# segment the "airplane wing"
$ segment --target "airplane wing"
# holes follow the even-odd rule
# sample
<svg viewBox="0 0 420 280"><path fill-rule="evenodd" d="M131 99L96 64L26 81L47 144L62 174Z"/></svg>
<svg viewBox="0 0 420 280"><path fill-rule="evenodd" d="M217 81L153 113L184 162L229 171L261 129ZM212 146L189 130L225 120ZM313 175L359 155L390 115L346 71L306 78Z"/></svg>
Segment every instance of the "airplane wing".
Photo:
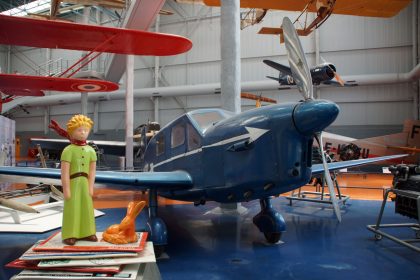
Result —
<svg viewBox="0 0 420 280"><path fill-rule="evenodd" d="M263 60L264 63L269 66L277 70L284 76L288 75L292 76L293 75L291 70L290 67L288 67L284 65L280 64L270 60Z"/></svg>
<svg viewBox="0 0 420 280"><path fill-rule="evenodd" d="M104 154L115 155L120 156L125 155L125 151L126 145L125 141L117 141L95 140L88 140L88 142L92 142L101 149L103 150ZM30 138L30 142L35 145L39 144L43 149L63 150L70 142L66 139L58 139L36 138ZM140 147L140 142L133 142L134 149Z"/></svg>
<svg viewBox="0 0 420 280"><path fill-rule="evenodd" d="M0 44L11 45L28 46L42 48L56 48L86 51L105 52L124 54L145 55L155 55L159 56L168 55L174 55L186 52L192 47L192 42L186 38L180 36L136 30L82 24L60 21L56 21L0 15Z"/></svg>
<svg viewBox="0 0 420 280"><path fill-rule="evenodd" d="M343 86L338 82L333 80L329 80L327 81L322 81L321 84L328 85L330 85L339 87ZM357 84L351 83L344 83L344 86L347 87L352 87L357 86Z"/></svg>
<svg viewBox="0 0 420 280"><path fill-rule="evenodd" d="M0 89L1 91L11 95L28 96L43 96L42 90L54 91L77 92L104 92L117 90L119 88L118 84L111 82L102 80L54 77L44 76L33 76L17 74L2 74L0 76Z"/></svg>
<svg viewBox="0 0 420 280"><path fill-rule="evenodd" d="M107 185L111 185L115 188L124 189L133 188L138 190L143 189L171 190L178 189L187 189L192 187L193 183L191 176L186 171L160 172L133 172L111 171L96 171L96 178L95 183ZM2 175L21 176L33 178L54 179L60 179L61 175L61 169L43 168L11 167L6 166L0 166L0 180Z"/></svg>
<svg viewBox="0 0 420 280"><path fill-rule="evenodd" d="M411 3L411 0L354 0L350 1L346 0L336 0L333 13L338 14L375 17L390 17L394 16ZM283 0L279 1L267 0L241 0L240 3L241 8L250 8L271 9L293 11L302 11L310 0ZM208 6L220 6L220 0L202 0ZM310 12L315 12L315 5L311 5Z"/></svg>
<svg viewBox="0 0 420 280"><path fill-rule="evenodd" d="M409 155L407 154L402 154L400 155L395 155L379 157L363 159L346 161L342 161L338 162L328 163L328 169L331 171L337 170L345 168L355 167L357 166L364 165L376 162L385 161L399 158L404 157ZM324 169L322 164L314 164L312 167L312 175L324 174Z"/></svg>

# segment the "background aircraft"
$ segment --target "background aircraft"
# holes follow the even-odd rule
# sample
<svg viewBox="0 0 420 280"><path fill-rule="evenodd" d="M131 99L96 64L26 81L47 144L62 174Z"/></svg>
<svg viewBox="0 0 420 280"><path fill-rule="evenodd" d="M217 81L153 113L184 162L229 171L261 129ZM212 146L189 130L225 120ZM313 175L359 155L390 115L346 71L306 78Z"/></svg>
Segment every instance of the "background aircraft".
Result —
<svg viewBox="0 0 420 280"><path fill-rule="evenodd" d="M271 103L271 104L275 104L278 102L275 100L270 98L264 97L261 95L257 95L249 93L243 93L245 92L241 93L241 98L246 99L255 100L256 102L256 107L258 108L262 106L262 102Z"/></svg>
<svg viewBox="0 0 420 280"><path fill-rule="evenodd" d="M269 243L277 243L286 227L283 217L271 206L271 197L294 189L308 182L312 174L324 173L327 179L336 215L340 221L341 217L330 176L329 171L402 156L396 156L331 163L328 167L322 151L323 164L312 165L312 144L315 137L323 148L320 132L333 122L338 115L339 109L335 103L324 100L313 100L312 81L303 51L293 25L288 18L284 18L283 23L288 53L293 53L289 58L298 88L303 91L304 101L272 105L247 111L236 115L220 109L202 109L186 113L161 129L150 141L146 148L143 168L146 172L115 172L97 171L95 182L124 188L131 187L149 190L149 219L148 223L151 239L155 245L163 245L167 243L167 231L165 223L157 214L157 193L168 198L191 201L198 205L211 200L219 202L239 202L260 199L261 212L254 217L253 222L265 236ZM56 169L21 168L14 167L0 167L0 174L16 176L35 177L60 179L60 170ZM297 60L303 62L298 65Z"/></svg>
<svg viewBox="0 0 420 280"><path fill-rule="evenodd" d="M403 152L411 155L406 157L402 160L406 163L418 163L419 159L418 153L420 153L420 120L405 120L403 127L403 131L399 133L374 137L362 139L357 139L330 133L324 132L323 136L324 142L324 150L330 154L334 154L334 160L353 160L361 158L369 158L397 154ZM401 162L401 160L396 160L397 161Z"/></svg>
<svg viewBox="0 0 420 280"><path fill-rule="evenodd" d="M350 1L346 0L240 0L240 8L250 8L256 11L247 14L242 20L247 22L241 26L246 26L255 24L261 22L268 10L272 9L276 10L295 11L300 11L301 13L293 23L301 28L296 30L299 36L306 36L318 28L328 19L331 14L338 14L373 17L391 17L397 14L411 2L411 0L354 0ZM259 34L279 35L281 44L283 41L283 28L275 28L265 27L260 30ZM209 6L220 6L220 0L182 0L179 2L184 2L203 3ZM316 13L316 17L312 20L313 16L308 16L308 13Z"/></svg>
<svg viewBox="0 0 420 280"><path fill-rule="evenodd" d="M69 22L17 17L0 15L0 44L24 46L43 48L60 48L64 49L88 51L86 55L57 77L43 76L34 76L15 74L0 74L0 91L7 96L0 100L10 102L13 96L43 96L43 90L56 91L81 92L110 91L118 90L118 85L112 82L95 79L80 79L72 78L77 72L103 52L123 54L167 56L187 52L192 46L191 41L180 36L119 28L89 25Z"/></svg>
<svg viewBox="0 0 420 280"><path fill-rule="evenodd" d="M329 63L323 63L310 68L310 72L312 79L313 85L318 85L322 84L329 85L354 86L354 84L349 84L344 82L341 78L336 72L336 68L333 64ZM278 78L270 76L266 77L278 81L280 85L296 85L291 68L282 64L280 64L271 60L262 60L265 64L279 71L279 76ZM334 77L337 81L333 81Z"/></svg>

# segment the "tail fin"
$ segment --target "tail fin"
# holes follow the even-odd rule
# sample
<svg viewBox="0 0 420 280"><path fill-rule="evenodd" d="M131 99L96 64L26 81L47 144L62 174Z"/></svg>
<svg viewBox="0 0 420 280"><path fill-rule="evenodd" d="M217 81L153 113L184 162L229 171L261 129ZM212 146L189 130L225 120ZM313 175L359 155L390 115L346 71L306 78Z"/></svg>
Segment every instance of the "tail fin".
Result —
<svg viewBox="0 0 420 280"><path fill-rule="evenodd" d="M409 119L411 120L406 120L404 121L404 125L403 132L407 134L407 143L409 147L415 147L420 148L420 120L415 120Z"/></svg>

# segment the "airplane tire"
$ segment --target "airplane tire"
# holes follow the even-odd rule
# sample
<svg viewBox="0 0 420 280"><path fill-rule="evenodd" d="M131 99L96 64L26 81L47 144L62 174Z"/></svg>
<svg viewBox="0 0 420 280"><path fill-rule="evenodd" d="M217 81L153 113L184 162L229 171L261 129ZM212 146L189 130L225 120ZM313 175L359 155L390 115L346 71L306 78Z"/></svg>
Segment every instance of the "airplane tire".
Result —
<svg viewBox="0 0 420 280"><path fill-rule="evenodd" d="M268 243L273 244L277 243L281 238L282 232L264 232L264 235Z"/></svg>
<svg viewBox="0 0 420 280"><path fill-rule="evenodd" d="M154 245L154 250L156 258L159 258L165 251L165 245Z"/></svg>

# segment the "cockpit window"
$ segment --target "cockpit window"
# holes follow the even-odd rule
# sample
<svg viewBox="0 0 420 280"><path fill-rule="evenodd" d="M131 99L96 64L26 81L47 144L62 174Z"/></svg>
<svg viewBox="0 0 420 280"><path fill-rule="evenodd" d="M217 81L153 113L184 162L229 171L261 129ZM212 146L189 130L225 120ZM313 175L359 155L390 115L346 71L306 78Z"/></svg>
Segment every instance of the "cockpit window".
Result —
<svg viewBox="0 0 420 280"><path fill-rule="evenodd" d="M185 125L184 123L180 123L171 128L171 148L174 148L184 144L185 140Z"/></svg>
<svg viewBox="0 0 420 280"><path fill-rule="evenodd" d="M157 136L156 145L156 156L158 156L164 153L165 151L165 146L164 135L163 133Z"/></svg>
<svg viewBox="0 0 420 280"><path fill-rule="evenodd" d="M198 125L202 132L203 132L214 124L226 118L226 116L222 115L221 112L217 111L208 111L204 112L200 112L192 113L191 116L195 121Z"/></svg>
<svg viewBox="0 0 420 280"><path fill-rule="evenodd" d="M194 150L200 147L201 145L201 138L198 133L195 129L191 124L187 124L187 128L188 146L188 151Z"/></svg>

